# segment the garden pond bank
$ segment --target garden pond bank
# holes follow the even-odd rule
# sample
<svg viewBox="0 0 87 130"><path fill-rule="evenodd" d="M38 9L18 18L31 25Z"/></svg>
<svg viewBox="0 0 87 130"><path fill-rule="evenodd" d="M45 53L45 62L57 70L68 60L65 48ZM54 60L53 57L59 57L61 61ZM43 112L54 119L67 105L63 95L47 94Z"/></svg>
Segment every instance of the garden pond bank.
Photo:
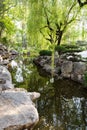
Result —
<svg viewBox="0 0 87 130"><path fill-rule="evenodd" d="M76 82L71 81L73 80L64 79L54 80L54 83L51 82L51 78L53 77L47 75L43 70L39 68L39 69L34 65L33 64L32 60L30 60L30 56L29 58L24 59L20 59L17 61L21 60L22 61L20 65L19 66L20 70L21 70L19 75L16 74L18 74L16 69L12 70L13 79L13 83L17 84L14 86L18 87L19 86L26 89L30 92L35 91L40 93L41 95L41 97L36 101L36 105L38 110L40 119L38 124L35 128L35 130L56 130L60 129L65 130L73 129L71 130L87 129L86 127L87 125L87 92L86 88L83 87L83 85ZM16 78L17 77L21 77L22 75L22 78L19 78L19 82Z"/></svg>

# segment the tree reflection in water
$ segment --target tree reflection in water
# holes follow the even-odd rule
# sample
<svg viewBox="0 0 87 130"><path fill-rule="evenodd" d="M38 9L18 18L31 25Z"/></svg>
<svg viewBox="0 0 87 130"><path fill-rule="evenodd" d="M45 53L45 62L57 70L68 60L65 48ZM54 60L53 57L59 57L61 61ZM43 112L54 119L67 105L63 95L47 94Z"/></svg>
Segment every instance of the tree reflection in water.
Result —
<svg viewBox="0 0 87 130"><path fill-rule="evenodd" d="M86 92L83 91L85 90L80 87L82 86L78 84L71 81L66 80L64 81L58 81L53 84L48 84L48 85L45 89L43 88L41 92L41 97L38 101L38 110L40 114L40 121L35 129L35 130L39 128L41 130L86 130L87 128L87 107Z"/></svg>

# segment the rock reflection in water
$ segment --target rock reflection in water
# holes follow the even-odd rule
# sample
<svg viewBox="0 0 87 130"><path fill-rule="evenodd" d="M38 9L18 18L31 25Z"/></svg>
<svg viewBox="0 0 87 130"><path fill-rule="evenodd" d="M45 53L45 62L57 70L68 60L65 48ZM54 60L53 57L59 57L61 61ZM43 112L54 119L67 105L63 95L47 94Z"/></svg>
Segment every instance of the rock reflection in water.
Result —
<svg viewBox="0 0 87 130"><path fill-rule="evenodd" d="M23 82L23 77L22 72L22 68L19 68L18 66L15 77L16 81L20 83L21 82Z"/></svg>
<svg viewBox="0 0 87 130"><path fill-rule="evenodd" d="M48 85L46 89L42 89L42 92L41 97L38 102L38 108L40 115L40 121L35 129L36 130L81 130L86 130L87 122L87 106L86 93L85 93L83 88L80 87L82 86L78 84L71 81L65 80L59 80L61 81L56 81L53 85L53 86Z"/></svg>

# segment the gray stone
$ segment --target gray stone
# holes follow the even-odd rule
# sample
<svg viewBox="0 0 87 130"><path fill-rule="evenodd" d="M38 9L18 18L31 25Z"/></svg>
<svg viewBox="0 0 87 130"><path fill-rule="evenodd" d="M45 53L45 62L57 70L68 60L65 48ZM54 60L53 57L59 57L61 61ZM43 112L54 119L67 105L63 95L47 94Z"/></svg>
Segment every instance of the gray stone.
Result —
<svg viewBox="0 0 87 130"><path fill-rule="evenodd" d="M49 73L51 73L52 67L50 65L46 64L45 64L43 68L43 70L44 70Z"/></svg>
<svg viewBox="0 0 87 130"><path fill-rule="evenodd" d="M43 67L46 62L46 59L42 59L40 62L40 66L42 66Z"/></svg>
<svg viewBox="0 0 87 130"><path fill-rule="evenodd" d="M46 56L40 57L38 57L39 61L38 59L38 64L35 65L38 65L41 61L42 65L43 66L41 66L43 70L45 70L47 73L55 75L53 76L57 78L61 77L68 78L78 82L83 83L84 79L83 77L84 77L85 72L87 72L87 64L84 62L83 62L79 59L78 58L75 63L75 60L70 61L64 58L65 56L69 58L73 58L71 57L73 56L67 53L67 54L68 55L64 54L59 57L55 56L54 59L54 68L53 70L51 65L52 61L52 57L49 57L47 58ZM73 55L74 58L76 58L75 56L77 55ZM48 60L46 59L50 59ZM37 62L37 59L36 60Z"/></svg>
<svg viewBox="0 0 87 130"><path fill-rule="evenodd" d="M0 79L3 78L1 79L10 80L8 81L12 82L11 74L10 73L7 69L6 67L0 66Z"/></svg>
<svg viewBox="0 0 87 130"><path fill-rule="evenodd" d="M70 74L71 73L73 68L73 64L72 61L64 61L62 64L61 68L61 72L64 74Z"/></svg>
<svg viewBox="0 0 87 130"><path fill-rule="evenodd" d="M18 52L15 50L10 50L11 55L18 55Z"/></svg>
<svg viewBox="0 0 87 130"><path fill-rule="evenodd" d="M10 72L8 71L6 67L0 66L0 90L4 90L14 88L14 85L12 84L12 80Z"/></svg>
<svg viewBox="0 0 87 130"><path fill-rule="evenodd" d="M66 78L70 78L71 75L67 73L65 74L66 73L62 73L62 77Z"/></svg>
<svg viewBox="0 0 87 130"><path fill-rule="evenodd" d="M0 130L17 130L28 129L36 124L39 119L38 113L36 108L35 107L34 102L33 104L32 100L37 98L41 95L40 94L35 92L31 93L27 92L23 90L23 91L13 89L14 90L5 90L0 96Z"/></svg>
<svg viewBox="0 0 87 130"><path fill-rule="evenodd" d="M73 74L74 73L80 75L85 73L86 69L86 63L80 62L74 62Z"/></svg>
<svg viewBox="0 0 87 130"><path fill-rule="evenodd" d="M83 77L85 76L81 75L79 75L74 73L72 74L71 75L71 79L80 83L83 83L84 81Z"/></svg>
<svg viewBox="0 0 87 130"><path fill-rule="evenodd" d="M55 73L60 75L61 74L61 70L60 65L59 67L55 67L54 71Z"/></svg>

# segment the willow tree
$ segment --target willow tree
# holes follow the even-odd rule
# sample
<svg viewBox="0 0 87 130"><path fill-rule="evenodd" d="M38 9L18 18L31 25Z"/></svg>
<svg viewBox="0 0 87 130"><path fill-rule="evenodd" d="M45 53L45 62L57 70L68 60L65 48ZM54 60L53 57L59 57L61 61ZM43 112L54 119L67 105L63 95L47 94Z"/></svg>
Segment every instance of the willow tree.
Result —
<svg viewBox="0 0 87 130"><path fill-rule="evenodd" d="M69 0L71 1L65 0L39 0L33 1L35 0L29 0L29 4L30 4L29 8L29 12L28 27L30 41L34 44L38 43L38 42L42 43L42 40L40 38L44 39L48 41L47 43L55 44L60 45L65 32L66 32L68 27L76 18L79 11L79 6L76 1L77 0Z"/></svg>
<svg viewBox="0 0 87 130"><path fill-rule="evenodd" d="M41 33L40 32L40 26L41 28L43 24L44 26L44 19L43 14L44 16L43 12L42 1L40 0L29 0L29 15L27 23L28 23L28 31L29 45L34 46L32 47L37 47L37 49L41 48L42 45L43 47L43 37Z"/></svg>
<svg viewBox="0 0 87 130"><path fill-rule="evenodd" d="M44 4L44 0L43 1L43 5L44 11L45 16L44 16L46 21L45 26L44 25L41 29L41 33L43 34L44 38L48 40L51 43L57 43L55 44L60 45L61 43L61 41L64 35L64 33L66 33L68 27L70 27L69 25L75 21L78 13L79 12L79 8L77 4L76 5L76 1L69 1L65 0L67 1L61 0L62 1L56 0L52 1L52 3L50 3L50 1L46 4L45 2ZM47 31L48 34L46 35L44 34L44 30L48 30Z"/></svg>
<svg viewBox="0 0 87 130"><path fill-rule="evenodd" d="M13 33L14 29L14 25L12 21L12 17L10 16L9 11L10 10L16 6L15 0L11 1L12 0L0 0L0 41L5 42L6 42L7 36L7 35L11 35Z"/></svg>

